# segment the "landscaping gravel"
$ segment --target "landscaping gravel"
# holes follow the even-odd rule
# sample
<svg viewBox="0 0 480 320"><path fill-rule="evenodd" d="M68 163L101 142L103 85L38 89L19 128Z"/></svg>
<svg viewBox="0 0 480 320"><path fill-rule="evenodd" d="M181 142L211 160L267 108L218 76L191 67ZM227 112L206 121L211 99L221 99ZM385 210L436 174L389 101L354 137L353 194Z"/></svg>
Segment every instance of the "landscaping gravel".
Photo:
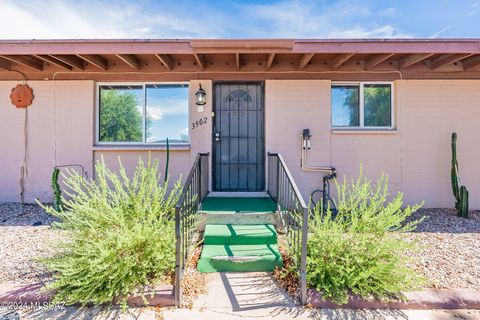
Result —
<svg viewBox="0 0 480 320"><path fill-rule="evenodd" d="M427 217L415 231L404 235L407 239L417 240L421 249L417 252L408 253L414 258L412 266L427 278L429 282L429 287L444 288L471 288L480 291L480 212L473 212L471 220L457 217L454 210L446 209L423 209L413 215L413 218ZM38 205L23 205L11 203L0 204L0 282L10 281L20 283L30 283L49 280L49 275L42 270L41 265L35 260L53 255L55 251L55 244L65 240L61 230L51 229L50 224L56 219L45 213Z"/></svg>
<svg viewBox="0 0 480 320"><path fill-rule="evenodd" d="M8 203L0 203L0 226L15 226L50 225L56 219L51 215L46 213L41 207L36 204L30 204Z"/></svg>
<svg viewBox="0 0 480 320"><path fill-rule="evenodd" d="M0 204L0 282L31 283L48 281L50 275L45 271L37 260L38 259L52 256L56 252L54 244L64 240L61 230L52 229L50 226L54 219L52 216L45 213L43 209L37 205L29 204L25 205L10 203Z"/></svg>
<svg viewBox="0 0 480 320"><path fill-rule="evenodd" d="M412 218L426 217L414 232L405 234L408 239L417 240L421 250L409 253L413 260L412 267L427 278L429 287L438 288L469 288L480 291L480 216L478 212L471 212L471 219L457 217L454 209L422 209L415 213Z"/></svg>

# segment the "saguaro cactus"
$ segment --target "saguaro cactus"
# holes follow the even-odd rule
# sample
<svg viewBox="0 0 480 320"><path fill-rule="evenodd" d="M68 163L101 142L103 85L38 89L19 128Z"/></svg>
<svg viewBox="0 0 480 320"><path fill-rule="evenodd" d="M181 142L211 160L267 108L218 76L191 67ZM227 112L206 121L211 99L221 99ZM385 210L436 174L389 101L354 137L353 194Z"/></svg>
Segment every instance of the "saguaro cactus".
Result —
<svg viewBox="0 0 480 320"><path fill-rule="evenodd" d="M467 189L465 186L461 186L460 189L460 202L458 210L458 214L459 216L464 218L468 218L469 216L468 211L469 213L469 202L468 204L469 198L469 194Z"/></svg>
<svg viewBox="0 0 480 320"><path fill-rule="evenodd" d="M167 182L168 178L169 163L170 153L169 143L169 139L167 137L166 142L166 160L165 169L164 178L164 182Z"/></svg>
<svg viewBox="0 0 480 320"><path fill-rule="evenodd" d="M468 218L468 191L466 187L462 185L459 189L458 163L456 154L456 150L457 134L453 131L451 138L451 148L452 152L451 169L451 179L452 191L455 198L455 207L457 211L457 215L461 217Z"/></svg>
<svg viewBox="0 0 480 320"><path fill-rule="evenodd" d="M60 171L58 167L55 167L52 174L51 181L51 186L53 190L54 197L53 198L53 206L55 210L59 212L62 211L63 203L62 205L61 190L58 182L58 178Z"/></svg>

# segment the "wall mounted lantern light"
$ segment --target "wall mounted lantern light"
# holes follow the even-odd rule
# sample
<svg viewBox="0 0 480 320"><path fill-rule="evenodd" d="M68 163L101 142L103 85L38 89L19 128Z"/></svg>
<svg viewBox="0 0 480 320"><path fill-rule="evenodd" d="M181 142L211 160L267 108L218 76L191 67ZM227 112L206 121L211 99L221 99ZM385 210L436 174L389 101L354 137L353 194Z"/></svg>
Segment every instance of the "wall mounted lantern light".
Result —
<svg viewBox="0 0 480 320"><path fill-rule="evenodd" d="M196 105L205 105L206 103L206 94L205 90L202 89L201 84L199 84L199 89L196 91L195 96L196 101Z"/></svg>

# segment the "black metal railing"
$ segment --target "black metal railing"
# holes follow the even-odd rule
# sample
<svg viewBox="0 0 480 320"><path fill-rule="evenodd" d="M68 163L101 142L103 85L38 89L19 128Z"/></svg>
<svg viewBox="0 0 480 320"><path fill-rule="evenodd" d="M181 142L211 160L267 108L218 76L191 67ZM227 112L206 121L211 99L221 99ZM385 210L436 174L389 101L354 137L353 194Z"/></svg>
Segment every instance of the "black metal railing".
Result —
<svg viewBox="0 0 480 320"><path fill-rule="evenodd" d="M183 187L182 193L176 206L175 215L176 254L175 279L175 302L176 306L180 306L181 300L181 282L183 274L190 251L195 241L194 237L195 231L195 219L201 203L208 193L209 165L209 153L198 153Z"/></svg>
<svg viewBox="0 0 480 320"><path fill-rule="evenodd" d="M308 209L304 200L298 188L281 155L276 153L268 153L268 176L267 191L272 199L277 203L277 208L281 215L287 242L300 275L300 286L301 290L300 295L301 302L305 305L307 298L306 271L306 256L308 228Z"/></svg>

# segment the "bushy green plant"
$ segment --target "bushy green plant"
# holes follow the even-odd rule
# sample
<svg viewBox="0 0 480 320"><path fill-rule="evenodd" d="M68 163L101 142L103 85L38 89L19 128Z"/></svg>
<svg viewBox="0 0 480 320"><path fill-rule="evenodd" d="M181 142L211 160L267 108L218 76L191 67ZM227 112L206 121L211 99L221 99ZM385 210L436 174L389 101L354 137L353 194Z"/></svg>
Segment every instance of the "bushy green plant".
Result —
<svg viewBox="0 0 480 320"><path fill-rule="evenodd" d="M69 196L63 199L64 210L60 212L51 207L43 207L50 213L61 220L55 226L64 230L69 240L61 245L61 254L53 258L44 261L49 270L54 271L54 280L47 288L55 292L54 300L68 304L99 304L112 301L118 297L125 306L126 296L145 286L160 281L169 281L174 271L175 261L175 247L174 208L181 190L180 182L177 182L172 190L167 190L167 183L160 179L157 160L145 163L140 159L131 179L119 160L120 168L118 172L108 169L103 160L96 163L96 180L88 180L75 171L67 171L64 184L69 188L63 192Z"/></svg>
<svg viewBox="0 0 480 320"><path fill-rule="evenodd" d="M335 216L329 209L324 215L320 204L314 211L309 223L309 234L307 250L307 283L322 293L324 298L329 298L338 303L347 303L349 292L365 297L386 298L412 288L422 283L421 278L411 269L407 265L408 260L405 255L406 250L414 250L414 243L403 240L399 233L413 230L423 219L409 222L404 221L422 205L408 206L402 209L403 196L400 192L389 201L388 178L384 175L374 185L360 173L359 178L351 183L344 181L340 186L337 182L338 197L337 206L338 212Z"/></svg>

